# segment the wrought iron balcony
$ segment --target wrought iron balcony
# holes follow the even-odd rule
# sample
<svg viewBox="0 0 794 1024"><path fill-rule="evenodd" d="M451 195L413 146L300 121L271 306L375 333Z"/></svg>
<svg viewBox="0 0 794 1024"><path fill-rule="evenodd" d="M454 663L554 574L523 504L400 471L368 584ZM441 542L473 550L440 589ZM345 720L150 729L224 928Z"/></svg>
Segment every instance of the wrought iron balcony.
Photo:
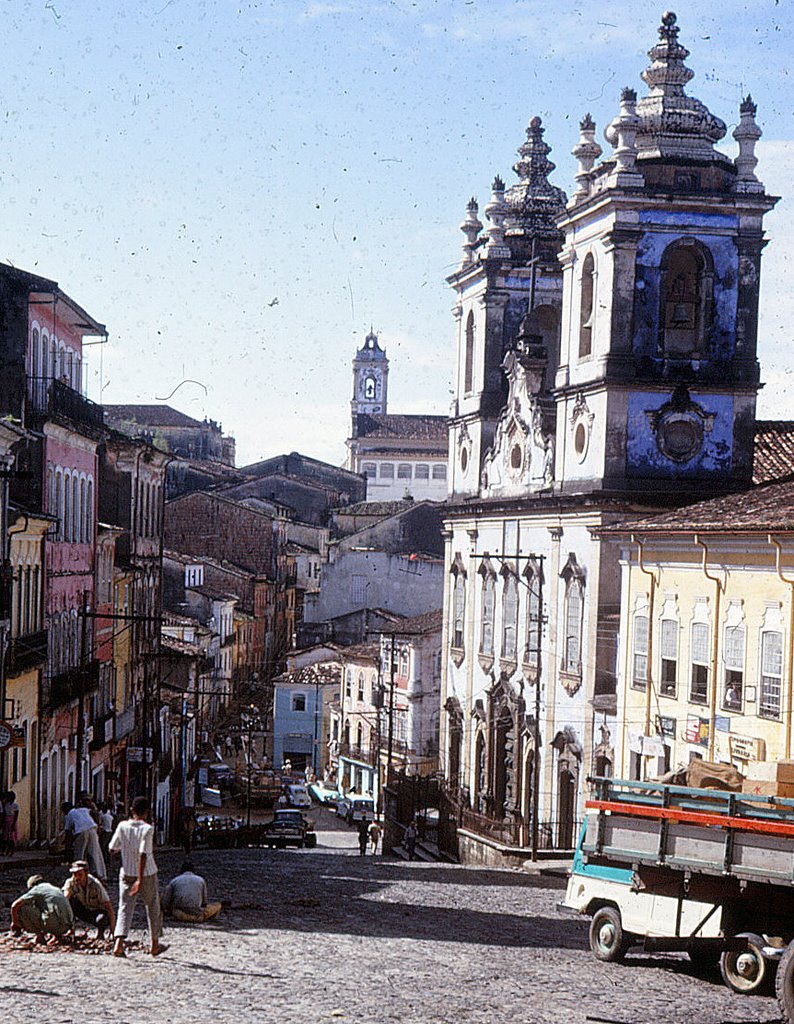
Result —
<svg viewBox="0 0 794 1024"><path fill-rule="evenodd" d="M28 377L28 409L42 417L48 415L66 418L79 424L101 427L104 422L103 407L86 398L64 381L51 377Z"/></svg>
<svg viewBox="0 0 794 1024"><path fill-rule="evenodd" d="M79 698L81 694L85 697L98 686L99 672L98 673L99 661L93 661L84 667L72 667L50 677L46 682L43 703L50 711L63 706Z"/></svg>
<svg viewBox="0 0 794 1024"><path fill-rule="evenodd" d="M25 671L41 666L47 661L47 655L48 633L47 629L43 629L12 638L9 645L7 659L7 673L12 676L18 675Z"/></svg>

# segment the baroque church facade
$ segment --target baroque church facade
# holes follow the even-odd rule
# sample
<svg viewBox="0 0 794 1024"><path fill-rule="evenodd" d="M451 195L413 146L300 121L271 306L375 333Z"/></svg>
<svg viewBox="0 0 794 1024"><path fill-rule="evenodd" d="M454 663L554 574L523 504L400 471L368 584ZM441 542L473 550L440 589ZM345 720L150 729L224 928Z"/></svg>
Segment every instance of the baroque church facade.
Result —
<svg viewBox="0 0 794 1024"><path fill-rule="evenodd" d="M642 78L649 91L640 100L630 87L621 92L619 112L603 134L612 150L604 156L589 114L580 122L575 190L569 198L548 180L553 168L539 118L532 119L514 169L519 181L508 188L496 177L481 225L477 202L470 200L461 229L465 238L461 263L448 280L456 295L457 346L456 389L449 426L449 503L445 514L446 564L441 754L445 778L472 831L512 848L571 848L582 813L584 779L591 773L610 774L614 763L616 666L620 601L619 549L600 533L606 526L751 485L756 397L759 386L756 337L763 217L775 204L756 177L754 147L760 135L751 98L744 99L734 133L740 153L732 160L717 148L727 126L684 89L692 77L674 13L666 13Z"/></svg>

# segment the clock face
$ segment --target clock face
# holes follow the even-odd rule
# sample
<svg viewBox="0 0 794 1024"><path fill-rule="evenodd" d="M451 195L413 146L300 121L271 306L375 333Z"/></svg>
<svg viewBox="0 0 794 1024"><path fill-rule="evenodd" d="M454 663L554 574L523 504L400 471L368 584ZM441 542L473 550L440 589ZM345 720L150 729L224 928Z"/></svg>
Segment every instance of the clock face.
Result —
<svg viewBox="0 0 794 1024"><path fill-rule="evenodd" d="M9 723L0 720L0 750L6 749L10 746L13 738L13 730Z"/></svg>

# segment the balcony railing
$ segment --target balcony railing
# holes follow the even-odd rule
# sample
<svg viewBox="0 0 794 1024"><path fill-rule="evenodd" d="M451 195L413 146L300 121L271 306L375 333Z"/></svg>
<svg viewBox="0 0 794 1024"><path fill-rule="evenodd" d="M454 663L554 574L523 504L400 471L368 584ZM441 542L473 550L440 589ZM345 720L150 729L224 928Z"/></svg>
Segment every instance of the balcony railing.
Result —
<svg viewBox="0 0 794 1024"><path fill-rule="evenodd" d="M41 415L50 415L64 417L80 424L102 426L104 422L103 408L86 398L62 380L50 377L28 377L28 404L30 410Z"/></svg>
<svg viewBox="0 0 794 1024"><path fill-rule="evenodd" d="M93 661L83 668L70 668L55 675L50 678L45 688L45 697L44 704L51 710L61 707L77 699L81 693L86 696L98 686L98 661Z"/></svg>
<svg viewBox="0 0 794 1024"><path fill-rule="evenodd" d="M131 704L123 711L116 714L115 725L115 739L119 740L132 732L135 724L135 705Z"/></svg>
<svg viewBox="0 0 794 1024"><path fill-rule="evenodd" d="M7 670L9 675L17 675L30 669L38 667L46 662L47 656L48 630L44 629L12 638L8 650Z"/></svg>
<svg viewBox="0 0 794 1024"><path fill-rule="evenodd" d="M373 764L377 761L376 748L374 744L367 746L359 746L349 742L341 741L338 745L338 755L347 757L369 764Z"/></svg>

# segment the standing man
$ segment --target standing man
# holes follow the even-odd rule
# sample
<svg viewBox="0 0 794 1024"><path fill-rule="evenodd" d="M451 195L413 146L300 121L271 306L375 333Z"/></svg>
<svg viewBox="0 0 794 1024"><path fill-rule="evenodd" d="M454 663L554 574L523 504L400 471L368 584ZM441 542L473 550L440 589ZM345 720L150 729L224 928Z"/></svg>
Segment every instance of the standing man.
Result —
<svg viewBox="0 0 794 1024"><path fill-rule="evenodd" d="M124 943L130 927L138 897L144 902L151 940L150 953L155 956L169 948L160 942L162 931L162 916L159 895L157 867L154 859L153 844L154 828L149 822L151 808L147 797L140 796L133 801L130 818L120 823L110 841L109 850L121 854L121 866L119 880L119 910L115 930L114 956L125 957Z"/></svg>
<svg viewBox="0 0 794 1024"><path fill-rule="evenodd" d="M89 807L83 805L71 808L68 802L64 802L61 807L65 815L64 827L67 837L67 850L69 849L68 838L72 839L72 853L74 860L80 860L87 859L96 877L104 882L106 878L106 867L99 843L97 825Z"/></svg>
<svg viewBox="0 0 794 1024"><path fill-rule="evenodd" d="M107 891L101 881L89 874L87 861L79 860L71 864L70 877L64 882L63 892L68 900L75 919L97 926L97 939L104 938L106 929L113 930L115 925L115 915Z"/></svg>
<svg viewBox="0 0 794 1024"><path fill-rule="evenodd" d="M369 828L369 837L372 844L372 852L374 856L377 852L378 844L380 840L381 833L381 829L377 822L374 819Z"/></svg>
<svg viewBox="0 0 794 1024"><path fill-rule="evenodd" d="M360 855L365 857L369 840L369 822L366 817L362 817L358 827L358 839Z"/></svg>

